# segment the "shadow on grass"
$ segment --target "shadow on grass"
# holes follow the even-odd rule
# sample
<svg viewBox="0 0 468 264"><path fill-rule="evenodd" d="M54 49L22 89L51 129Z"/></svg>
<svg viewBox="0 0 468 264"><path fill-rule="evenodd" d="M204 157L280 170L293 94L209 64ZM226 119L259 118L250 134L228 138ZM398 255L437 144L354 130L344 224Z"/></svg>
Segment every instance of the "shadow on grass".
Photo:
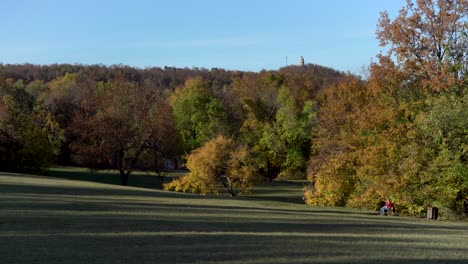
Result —
<svg viewBox="0 0 468 264"><path fill-rule="evenodd" d="M64 187L56 186L44 186L38 185L33 187L25 185L10 183L0 183L0 187L4 194L10 193L17 194L19 193L24 194L36 194L40 196L49 195L58 195L81 196L100 196L98 197L107 196L129 196L152 197L156 196L161 197L175 197L185 196L196 199L199 196L195 195L159 191L157 192L149 190L128 189L124 188L120 189L106 188L100 188L95 186L89 187L74 187L68 186Z"/></svg>
<svg viewBox="0 0 468 264"><path fill-rule="evenodd" d="M45 241L44 237L16 238L8 238L6 242L13 242L23 245L25 249L19 248L14 248L6 253L1 251L4 263L47 263L106 263L233 263L256 263L260 264L285 263L376 263L390 264L413 263L419 264L448 263L458 264L466 263L467 258L447 257L438 257L438 253L445 256L454 252L466 250L459 248L448 249L426 246L419 243L412 247L400 246L392 241L383 241L378 244L371 242L364 241L358 244L348 240L337 237L337 242L330 240L317 241L314 237L298 239L283 237L245 236L228 235L218 236L205 235L189 236L170 235L124 236L69 236L49 236ZM399 255L381 257L381 245L386 247L389 252L398 252ZM413 255L421 252L434 252L423 256Z"/></svg>
<svg viewBox="0 0 468 264"><path fill-rule="evenodd" d="M117 171L92 171L85 168L51 168L48 172L48 176L56 178L74 180L93 182L109 184L121 186L120 175ZM128 185L132 187L137 187L160 190L163 188L163 184L171 181L173 177L159 176L149 174L142 172L136 171L129 176ZM184 172L178 171L176 172L172 172L171 174L183 175Z"/></svg>
<svg viewBox="0 0 468 264"><path fill-rule="evenodd" d="M65 196L75 197L91 196L95 196L102 200L114 200L110 197L118 196L122 197L133 196L142 198L146 197L175 198L173 199L182 198L196 200L202 200L224 201L254 202L260 200L264 200L263 197L241 197L233 198L225 196L202 196L195 194L191 194L143 189L132 189L123 187L113 188L106 188L106 186L93 185L89 187L68 185L67 186L27 185L16 183L0 182L0 186L2 193L7 194L35 195L41 197L48 195L54 195L61 196L61 200ZM315 213L328 214L345 214L354 215L361 214L367 217L369 214L365 212L322 209L311 207L304 207L304 210L271 208L265 207L235 206L229 206L197 205L196 208L224 210L253 210L261 212L291 214L311 214ZM158 203L157 206L164 206L176 208L195 208L190 204L165 204ZM147 203L139 203L135 201L126 201L124 198L119 200L120 205L143 206L147 206ZM48 178L44 176L45 182Z"/></svg>
<svg viewBox="0 0 468 264"><path fill-rule="evenodd" d="M400 222L396 219L365 215L340 210L304 207L293 205L295 209L265 208L262 204L242 199L226 199L230 204L223 204L222 197L206 197L166 192L101 185L94 185L49 179L24 176L25 181L14 177L0 181L0 241L1 263L205 263L258 263L385 263L468 263L466 237L468 233L466 225L426 224L422 222ZM204 198L212 204L205 204ZM383 255L384 251L392 254Z"/></svg>
<svg viewBox="0 0 468 264"><path fill-rule="evenodd" d="M397 219L378 216L372 216L364 212L312 207L305 207L301 209L268 208L260 205L254 206L249 202L244 206L222 205L223 201L229 199L217 197L205 197L194 195L160 191L102 188L88 188L69 186L65 187L15 184L0 182L0 189L3 197L0 209L5 210L53 211L58 212L55 217L60 218L60 212L78 212L85 211L89 213L84 220L89 219L93 214L108 212L112 215L112 220L121 219L136 221L140 218L148 220L140 214L148 214L150 218L152 213L159 216L163 212L178 214L175 218L167 217L171 220L154 219L148 230L154 230L154 224L160 221L164 222L163 226L170 226L175 223L189 223L195 229L208 223L210 229L202 229L196 231L215 231L222 227L229 227L229 231L260 232L317 232L325 230L329 232L364 232L387 233L404 230L429 229L437 233L442 233L452 230L461 230L466 231L466 226L450 226L440 230L429 225L403 223ZM209 215L213 221L201 222L197 219L199 215ZM203 200L220 203L215 205L209 204L203 204ZM246 222L240 221L239 225L235 224L241 219L238 215L244 216ZM129 232L135 230L121 230L121 232ZM171 200L160 200L160 198L168 198ZM139 229L145 225L138 225ZM178 218L185 219L181 222ZM137 216L131 216L134 212Z"/></svg>
<svg viewBox="0 0 468 264"><path fill-rule="evenodd" d="M260 200L298 204L303 204L303 188L306 182L275 181L277 182L267 184L263 184L256 186L251 194L238 197L242 199L253 200ZM120 176L118 172L114 171L99 171L95 172L82 168L53 168L49 170L48 176L61 179L66 179L100 183L116 185L120 185ZM187 172L180 171L175 172L170 172L171 176L162 178L152 175L145 175L140 172L130 175L128 185L132 187L138 187L159 190L163 190L163 184L169 182L175 177L181 176ZM222 194L214 197L221 197L225 199Z"/></svg>
<svg viewBox="0 0 468 264"><path fill-rule="evenodd" d="M303 189L307 182L293 181L276 181L272 183L264 183L254 187L252 194L246 195L247 199L272 201L289 203L298 204L304 204L303 197Z"/></svg>

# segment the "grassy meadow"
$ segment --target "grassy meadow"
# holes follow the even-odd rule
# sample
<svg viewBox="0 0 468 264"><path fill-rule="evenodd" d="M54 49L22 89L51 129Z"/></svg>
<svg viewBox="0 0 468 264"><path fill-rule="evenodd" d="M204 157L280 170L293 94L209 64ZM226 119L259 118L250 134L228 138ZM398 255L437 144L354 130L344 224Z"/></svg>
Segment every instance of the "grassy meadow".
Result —
<svg viewBox="0 0 468 264"><path fill-rule="evenodd" d="M156 188L126 187L117 186L118 177L97 173L93 179L85 170L56 169L47 177L7 173L0 173L0 263L178 263L360 263L468 263L468 222L433 221L408 217L380 216L373 212L339 208L311 207L302 204L302 182L281 182L259 186L250 196L234 198L219 196L202 196L161 191ZM156 184L157 180L142 174L130 176L130 184L145 187ZM98 182L86 181L98 178Z"/></svg>

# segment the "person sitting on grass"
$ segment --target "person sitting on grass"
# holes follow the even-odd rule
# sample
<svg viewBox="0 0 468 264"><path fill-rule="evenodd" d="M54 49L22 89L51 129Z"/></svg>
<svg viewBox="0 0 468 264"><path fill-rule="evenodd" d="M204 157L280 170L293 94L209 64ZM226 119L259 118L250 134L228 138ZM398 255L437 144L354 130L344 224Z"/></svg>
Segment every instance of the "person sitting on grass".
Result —
<svg viewBox="0 0 468 264"><path fill-rule="evenodd" d="M391 210L394 212L394 207L390 199L387 199L385 204L380 210L380 215L387 215L388 211Z"/></svg>

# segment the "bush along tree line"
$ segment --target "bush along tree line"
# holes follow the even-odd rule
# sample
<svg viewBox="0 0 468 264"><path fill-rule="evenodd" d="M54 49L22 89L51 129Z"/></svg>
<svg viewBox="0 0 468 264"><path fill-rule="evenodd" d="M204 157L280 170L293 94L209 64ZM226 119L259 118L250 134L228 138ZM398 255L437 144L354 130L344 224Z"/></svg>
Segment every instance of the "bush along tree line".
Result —
<svg viewBox="0 0 468 264"><path fill-rule="evenodd" d="M305 188L304 199L307 204L375 209L383 198L392 198L400 210L412 214L419 214L429 205L443 208L442 212L457 213L463 201L468 199L468 75L468 2L459 0L418 0L408 1L394 20L384 11L378 21L377 36L380 43L389 52L378 54L363 78L316 65L290 66L275 71L245 72L219 69L135 68L122 65L20 65L0 64L0 170L36 173L44 173L50 164L87 166L92 169L115 169L119 171L122 185L127 185L133 170L160 171L166 169L168 161L183 160L190 173L164 186L168 190L201 193L228 193L234 196L248 191L256 183L276 179L309 179L309 185Z"/></svg>

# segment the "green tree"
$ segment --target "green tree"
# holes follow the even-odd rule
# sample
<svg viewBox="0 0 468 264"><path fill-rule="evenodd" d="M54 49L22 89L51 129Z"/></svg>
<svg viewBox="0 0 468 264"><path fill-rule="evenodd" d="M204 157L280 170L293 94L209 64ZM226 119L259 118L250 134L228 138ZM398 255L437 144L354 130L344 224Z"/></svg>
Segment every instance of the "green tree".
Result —
<svg viewBox="0 0 468 264"><path fill-rule="evenodd" d="M462 97L450 95L431 98L429 102L430 110L419 115L417 119L419 145L424 146L427 152L424 162L426 166L422 168L418 178L415 177L412 184L422 189L421 192L424 202L438 206L450 208L454 209L460 206L463 201L468 198L468 118L468 95L466 94Z"/></svg>
<svg viewBox="0 0 468 264"><path fill-rule="evenodd" d="M316 109L313 101L305 101L302 111L297 103L295 98L290 94L290 90L283 86L279 91L277 99L279 106L275 119L274 128L279 136L279 139L285 147L286 151L282 166L283 170L281 174L286 178L299 178L304 179L306 166L309 159L309 155L311 151L311 139L316 122Z"/></svg>
<svg viewBox="0 0 468 264"><path fill-rule="evenodd" d="M176 90L170 99L177 130L181 136L184 152L189 153L190 151L199 147L206 142L220 134L227 134L229 130L226 111L220 100L214 96L212 92L209 88L208 83L199 79L193 79L187 81L184 86Z"/></svg>
<svg viewBox="0 0 468 264"><path fill-rule="evenodd" d="M295 98L291 94L290 90L284 86L276 87L279 83L276 77L267 76L265 81L268 88L261 88L270 92L255 99L246 99L245 104L248 114L241 130L241 138L251 149L255 154L260 173L271 180L279 176L290 179L293 178L305 178L305 172L311 148L311 138L316 121L316 111L315 104L311 101L303 102L302 107ZM269 107L264 108L265 104Z"/></svg>
<svg viewBox="0 0 468 264"><path fill-rule="evenodd" d="M48 112L44 106L37 102L33 97L26 93L22 81L15 82L10 79L5 81L0 81L0 168L4 170L34 173L45 173L46 168L52 163L59 152L60 146L63 141L63 130L59 127L52 114Z"/></svg>

